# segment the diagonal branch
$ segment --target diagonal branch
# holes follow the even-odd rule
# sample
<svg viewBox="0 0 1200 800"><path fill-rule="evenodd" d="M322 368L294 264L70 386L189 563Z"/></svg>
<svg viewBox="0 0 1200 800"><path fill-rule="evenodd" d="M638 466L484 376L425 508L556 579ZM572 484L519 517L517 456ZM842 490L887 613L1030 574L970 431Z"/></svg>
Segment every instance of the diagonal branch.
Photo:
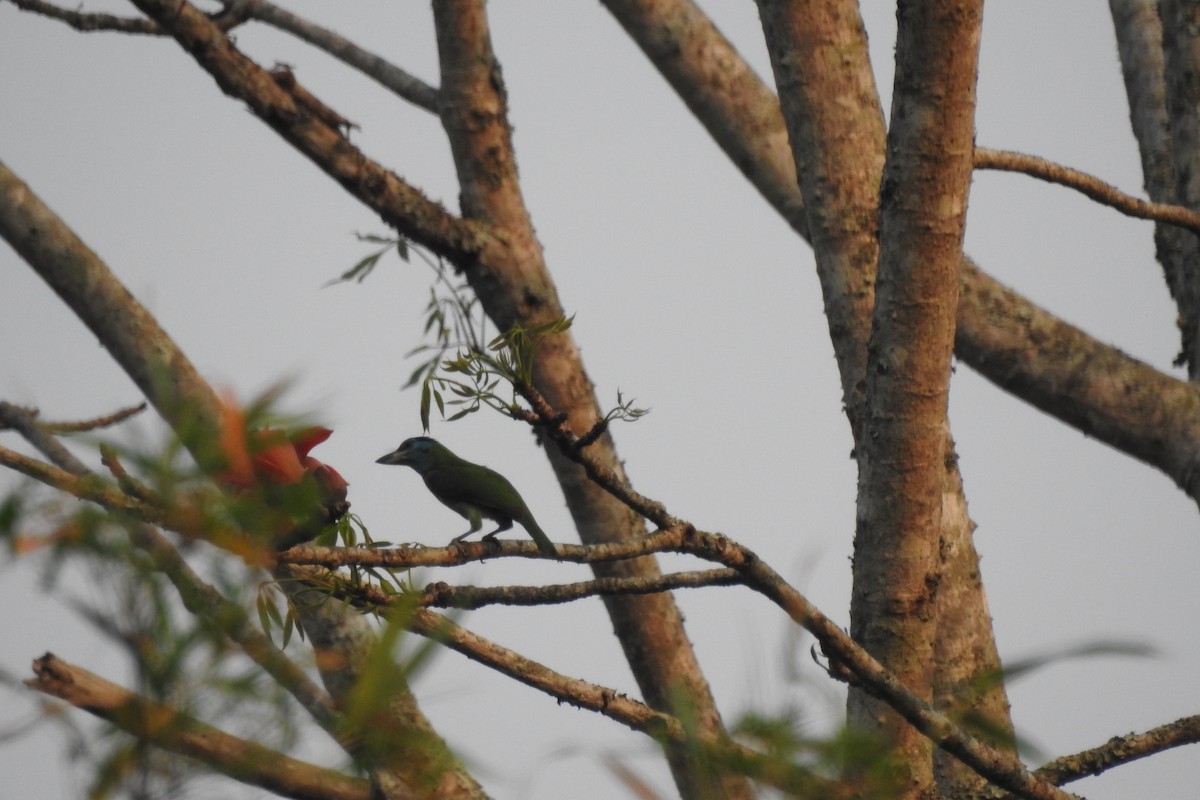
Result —
<svg viewBox="0 0 1200 800"><path fill-rule="evenodd" d="M1132 196L1090 174L1034 156L1017 152L976 147L974 161L976 169L1016 172L1074 189L1099 203L1107 205L1132 217L1168 223L1200 233L1200 214L1183 206L1146 201Z"/></svg>
<svg viewBox="0 0 1200 800"><path fill-rule="evenodd" d="M368 800L372 795L368 781L302 762L253 742L235 737L181 712L131 692L47 653L33 663L35 678L25 681L31 688L69 703L113 724L137 738L169 751L194 759L229 777L283 796L300 800Z"/></svg>
<svg viewBox="0 0 1200 800"><path fill-rule="evenodd" d="M476 262L491 238L487 226L459 219L392 172L366 156L346 139L342 132L322 118L307 112L289 90L278 84L271 74L239 51L212 20L189 3L170 0L135 0L135 5L165 28L216 82L227 95L245 102L251 111L354 196L386 219L398 232L460 266Z"/></svg>
<svg viewBox="0 0 1200 800"><path fill-rule="evenodd" d="M139 17L123 17L110 14L67 9L42 0L8 0L21 10L60 21L81 32L108 31L130 34L150 35L159 36L164 35L163 29L154 21Z"/></svg>
<svg viewBox="0 0 1200 800"><path fill-rule="evenodd" d="M438 90L377 55L368 51L333 31L317 25L266 0L233 0L225 3L233 13L268 24L280 30L290 33L363 73L400 97L429 112L437 113Z"/></svg>
<svg viewBox="0 0 1200 800"><path fill-rule="evenodd" d="M408 628L419 635L431 638L474 661L576 707L593 711L665 743L696 750L707 760L732 759L748 767L762 758L749 748L723 735L685 725L677 718L656 710L609 688L563 675L473 633L440 614L424 609L416 609L408 623ZM755 777L767 784L795 792L799 786L804 790L797 795L841 800L859 796L853 782L838 782L823 778L799 766L789 765L786 769L765 771Z"/></svg>
<svg viewBox="0 0 1200 800"><path fill-rule="evenodd" d="M1036 770L1035 774L1059 785L1086 777L1097 775L1112 768L1180 746L1200 743L1200 714L1174 721L1143 732L1114 737L1098 747L1055 759Z"/></svg>
<svg viewBox="0 0 1200 800"><path fill-rule="evenodd" d="M1189 496L1200 503L1200 390L1193 384L1173 378L1111 346L1101 344L1085 333L983 275L971 264L965 270L956 337L956 352L990 381L1079 430L1161 470Z"/></svg>
<svg viewBox="0 0 1200 800"><path fill-rule="evenodd" d="M218 429L219 403L212 390L154 317L133 297L96 254L4 164L0 162L0 234L47 283L96 336L157 410L191 449L202 446L204 439L203 433L210 435ZM192 455L204 455L195 448Z"/></svg>

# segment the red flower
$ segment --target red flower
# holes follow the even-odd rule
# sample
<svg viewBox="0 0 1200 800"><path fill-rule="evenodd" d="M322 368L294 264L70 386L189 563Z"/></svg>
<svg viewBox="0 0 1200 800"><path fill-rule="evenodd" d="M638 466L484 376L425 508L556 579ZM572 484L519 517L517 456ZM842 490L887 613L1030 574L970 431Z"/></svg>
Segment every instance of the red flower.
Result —
<svg viewBox="0 0 1200 800"><path fill-rule="evenodd" d="M348 483L334 468L308 455L309 451L329 437L333 431L323 427L309 427L289 434L281 430L265 428L249 433L252 441L248 442L244 416L240 408L227 398L223 406L220 445L226 460L226 469L221 475L222 480L238 489L246 489L258 482L281 485L298 484L306 474L312 474L328 501L342 501L346 500Z"/></svg>

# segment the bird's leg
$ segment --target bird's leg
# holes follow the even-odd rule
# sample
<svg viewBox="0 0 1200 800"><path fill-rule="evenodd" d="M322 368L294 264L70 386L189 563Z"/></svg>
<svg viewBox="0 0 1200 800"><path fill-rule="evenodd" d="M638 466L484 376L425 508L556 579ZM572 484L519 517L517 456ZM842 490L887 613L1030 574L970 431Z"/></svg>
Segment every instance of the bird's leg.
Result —
<svg viewBox="0 0 1200 800"><path fill-rule="evenodd" d="M482 537L483 540L494 540L497 534L512 528L513 522L511 519L496 519L498 526L496 529Z"/></svg>
<svg viewBox="0 0 1200 800"><path fill-rule="evenodd" d="M455 537L451 541L452 544L457 544L466 537L480 530L482 526L482 516L476 511L472 514L470 510L465 512L459 511L470 522L470 526L469 530Z"/></svg>

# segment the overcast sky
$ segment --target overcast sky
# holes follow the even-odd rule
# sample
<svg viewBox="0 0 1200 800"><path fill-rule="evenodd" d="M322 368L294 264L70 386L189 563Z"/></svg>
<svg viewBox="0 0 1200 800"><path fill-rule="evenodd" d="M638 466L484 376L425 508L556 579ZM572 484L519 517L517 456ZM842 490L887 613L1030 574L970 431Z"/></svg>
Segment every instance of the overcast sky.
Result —
<svg viewBox="0 0 1200 800"><path fill-rule="evenodd" d="M746 184L600 5L503 0L491 4L495 46L505 71L524 192L601 402L612 403L618 389L653 413L613 431L636 488L704 529L723 531L754 549L839 623L847 625L856 469L810 251ZM218 88L172 41L75 32L0 2L0 157L68 222L155 315L210 381L245 398L290 377L289 409L312 411L336 433L314 453L348 478L353 506L378 538L440 544L461 531L461 520L428 496L415 473L372 463L419 429L417 393L398 390L415 364L403 355L419 343L430 270L389 257L364 285L322 286L368 252L352 233L387 233L381 223ZM1018 733L1037 763L1196 712L1200 696L1197 509L1167 478L1005 395L960 365L952 386L951 417L1001 653L1008 662L1102 641L1153 646L1152 658L1104 656L1054 662L1009 686ZM1153 257L1152 227L1026 177L978 174L970 198L966 249L986 270L1068 321L1175 376L1176 315ZM977 143L1045 155L1140 194L1138 158L1129 129L1112 29L1104 3L992 2L985 11ZM603 761L614 757L672 797L670 778L646 739L443 652L415 683L424 708L496 798L627 797ZM706 589L677 596L727 722L748 711L798 711L808 732L823 733L842 718L841 698L780 612L744 590ZM85 329L9 248L0 245L0 399L39 407L47 419L87 418L139 400L137 391ZM322 54L258 25L236 31L237 45L263 65L288 62L306 87L360 126L355 144L452 209L458 208L453 170L439 123ZM561 672L638 694L598 600L545 609L486 609L463 616L462 624ZM128 666L70 612L37 589L38 563L3 567L0 666L19 679L45 650L127 684ZM483 413L432 431L461 455L500 469L517 485L552 539L577 540L550 469L525 428ZM286 3L436 84L436 56L427 2ZM1194 797L1200 762L1191 751L1174 751L1068 787L1094 799ZM34 798L79 796L79 776L47 766L62 757L61 741L47 728L36 737L0 744L0 772ZM492 584L579 580L589 574L579 567L514 560L416 578ZM761 74L770 75L753 2L702 3ZM865 3L876 71L888 106L894 36L893 4ZM26 694L8 692L0 731L35 713ZM99 591L78 583L66 593L87 600ZM162 426L147 416L136 428L152 435ZM132 6L113 2L90 7L127 13Z"/></svg>

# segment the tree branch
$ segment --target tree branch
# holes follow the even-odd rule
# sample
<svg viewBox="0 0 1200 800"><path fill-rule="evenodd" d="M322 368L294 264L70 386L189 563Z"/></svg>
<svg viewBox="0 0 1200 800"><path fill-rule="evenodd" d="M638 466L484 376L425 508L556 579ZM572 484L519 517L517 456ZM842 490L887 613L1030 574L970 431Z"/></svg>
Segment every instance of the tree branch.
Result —
<svg viewBox="0 0 1200 800"><path fill-rule="evenodd" d="M1132 131L1137 141L1142 165L1144 187L1151 202L1174 203L1178 197L1175 165L1172 154L1172 130L1167 108L1162 11L1170 11L1158 3L1144 0L1109 0L1129 107ZM1197 303L1197 286L1192 265L1200 262L1200 238L1178 226L1155 225L1156 256L1163 268L1165 280L1179 312L1178 324L1181 334L1181 350L1175 361L1176 366L1186 365L1195 378L1197 337L1200 333Z"/></svg>
<svg viewBox="0 0 1200 800"><path fill-rule="evenodd" d="M1137 372L1172 397L1185 393L1186 384L1159 371L1149 376L1150 367L1074 328L988 275L965 257L956 336L956 356L1004 390L1064 422L1162 470L1200 504L1200 475L1194 475L1192 454L1200 452L1200 439L1190 422L1197 416L1172 402L1154 403L1152 390L1142 391L1125 376ZM799 188L778 99L694 4L685 0L604 0L606 6L662 73L731 160L796 232L811 242L806 207ZM1081 352L1092 367L1089 380L1091 386L1128 387L1130 391L1077 391L1075 379L1084 373L1060 355ZM1032 313L1039 316L1042 340L1037 348L1017 344L1012 335ZM1152 421L1143 422L1146 413L1186 436L1162 435ZM843 371L843 395L849 397L858 376ZM857 148L851 170L862 169L862 154L876 150L866 146ZM846 289L854 296L871 291L869 283L853 283ZM985 343L995 340L1009 343L1002 352L992 353ZM861 297L867 316L873 303L873 293ZM846 336L841 323L834 321L833 336ZM825 97L850 96L845 90ZM1066 392L1058 402L1054 392Z"/></svg>
<svg viewBox="0 0 1200 800"><path fill-rule="evenodd" d="M993 748L955 725L949 718L909 690L850 637L754 553L722 535L698 531L686 523L676 528L661 531L636 539L587 547L559 545L559 557L565 561L587 561L635 557L651 552L676 552L690 554L736 571L748 587L764 595L816 638L839 672L853 676L855 682L897 710L910 723L936 743L999 786L1024 798L1064 800L1072 796L1031 775L1013 753ZM395 548L391 549L325 548L305 545L283 552L281 561L299 564L351 564L388 568L416 566L427 563L425 554L437 549ZM502 541L500 552L522 550L533 554L537 548L532 542ZM381 593L367 596L381 601L387 597Z"/></svg>
<svg viewBox="0 0 1200 800"><path fill-rule="evenodd" d="M651 578L601 578L573 583L532 586L502 586L494 587L456 586L441 582L428 584L416 602L423 607L448 608L472 610L491 605L520 606L555 605L595 596L659 593L681 588L742 585L742 577L734 570L726 568L699 571L671 573ZM398 597L370 585L350 586L344 584L337 587L337 594L351 600L356 605L387 607L396 605ZM327 566L316 560L304 563ZM406 596L402 602L412 602Z"/></svg>
<svg viewBox="0 0 1200 800"><path fill-rule="evenodd" d="M1114 737L1102 745L1074 754L1055 759L1035 771L1036 775L1059 785L1090 776L1097 775L1112 768L1180 746L1200 743L1200 715L1180 719L1143 732Z"/></svg>
<svg viewBox="0 0 1200 800"><path fill-rule="evenodd" d="M970 264L965 272L956 335L956 352L990 381L1079 430L1161 470L1192 498L1200 504L1200 392L1194 384L1173 378L1111 346L1101 344L1081 330L1065 322L981 274ZM975 324L985 316L988 324Z"/></svg>
<svg viewBox="0 0 1200 800"><path fill-rule="evenodd" d="M507 605L518 606L563 604L588 597L627 594L647 594L672 591L676 589L741 585L742 579L736 571L726 568L688 572L679 572L656 576L623 578L608 577L568 584L554 584L542 586L517 586L495 587L452 586L443 582L427 585L421 602L425 607L454 608L469 610L491 605Z"/></svg>
<svg viewBox="0 0 1200 800"><path fill-rule="evenodd" d="M147 404L143 402L133 406L121 409L113 413L87 420L75 421L51 422L35 419L33 421L37 428L52 434L65 434L83 432L88 432L116 425L135 415L140 413L147 408ZM0 406L6 406L17 409L36 418L38 414L37 409L27 409L0 401ZM4 415L0 415L0 430L13 426L6 424Z"/></svg>
<svg viewBox="0 0 1200 800"><path fill-rule="evenodd" d="M97 337L122 368L189 447L197 448L218 429L219 404L215 394L151 314L135 299L94 252L13 173L0 162L0 235L22 256ZM204 455L193 449L193 455Z"/></svg>
<svg viewBox="0 0 1200 800"><path fill-rule="evenodd" d="M458 265L473 264L491 238L486 226L457 218L396 175L370 159L348 141L337 127L310 113L264 69L240 52L209 18L189 3L170 0L133 0L137 6L164 27L229 96L245 101L251 111L358 199L378 213L401 234Z"/></svg>
<svg viewBox="0 0 1200 800"><path fill-rule="evenodd" d="M1182 206L1151 202L1131 196L1087 173L1034 156L1016 152L976 147L974 161L976 169L1016 172L1074 189L1095 201L1113 208L1132 217L1168 223L1200 233L1200 214Z"/></svg>
<svg viewBox="0 0 1200 800"><path fill-rule="evenodd" d="M438 90L377 55L366 50L333 31L317 25L266 0L233 0L225 3L232 12L267 24L294 35L361 72L403 99L423 109L436 114L438 110Z"/></svg>
<svg viewBox="0 0 1200 800"><path fill-rule="evenodd" d="M565 676L479 636L456 624L444 616L424 609L416 609L407 625L411 631L435 640L472 660L578 708L593 711L665 743L699 749L707 760L715 757L736 758L743 763L754 763L763 757L749 748L724 736L683 725L679 719L651 708L609 688ZM801 767L792 765L787 770L764 773L756 776L770 785L792 789L802 785L809 796L836 799L858 796L853 785L824 779Z"/></svg>
<svg viewBox="0 0 1200 800"><path fill-rule="evenodd" d="M33 663L35 677L25 682L31 688L69 703L111 723L137 738L169 751L184 755L236 780L283 796L303 800L368 800L372 797L368 781L313 766L252 742L232 736L183 713L122 688L47 653Z"/></svg>
<svg viewBox="0 0 1200 800"><path fill-rule="evenodd" d="M1166 139L1173 180L1164 198L1195 210L1200 208L1200 7L1185 0L1160 0L1157 8L1163 57L1163 85L1168 135ZM1167 261L1165 266L1181 268L1167 275L1179 313L1183 344L1180 361L1186 362L1191 380L1200 378L1200 277L1195 270L1200 248L1194 239L1187 242L1179 256L1190 257L1190 261Z"/></svg>
<svg viewBox="0 0 1200 800"><path fill-rule="evenodd" d="M101 13L94 13L65 9L43 0L8 0L21 10L63 22L81 32L106 31L134 34L162 36L164 32L154 21L139 17L133 18Z"/></svg>

